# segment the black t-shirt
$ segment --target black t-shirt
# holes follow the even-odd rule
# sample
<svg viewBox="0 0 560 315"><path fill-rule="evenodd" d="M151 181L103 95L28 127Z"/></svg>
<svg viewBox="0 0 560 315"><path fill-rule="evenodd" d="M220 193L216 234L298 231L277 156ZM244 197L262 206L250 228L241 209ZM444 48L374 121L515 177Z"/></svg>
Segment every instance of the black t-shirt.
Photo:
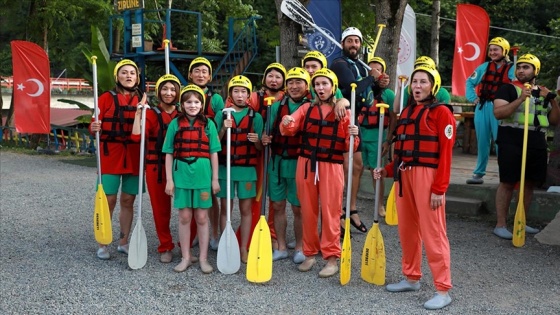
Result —
<svg viewBox="0 0 560 315"><path fill-rule="evenodd" d="M504 143L514 144L523 147L523 127L521 124L520 128L499 126L496 144ZM528 149L547 149L546 134L541 131L529 130L528 135ZM496 93L496 100L501 99L510 103L518 98L517 90L513 84L505 84L500 87ZM523 103L519 106L524 106Z"/></svg>

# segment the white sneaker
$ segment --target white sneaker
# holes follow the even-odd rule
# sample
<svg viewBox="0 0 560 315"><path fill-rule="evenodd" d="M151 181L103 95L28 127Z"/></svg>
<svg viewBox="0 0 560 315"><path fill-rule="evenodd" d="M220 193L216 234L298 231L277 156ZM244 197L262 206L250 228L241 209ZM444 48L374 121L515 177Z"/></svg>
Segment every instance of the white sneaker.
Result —
<svg viewBox="0 0 560 315"><path fill-rule="evenodd" d="M130 244L126 244L124 245L118 245L117 250L118 252L123 253L127 255L128 255L129 245Z"/></svg>
<svg viewBox="0 0 560 315"><path fill-rule="evenodd" d="M433 310L441 309L448 305L453 301L448 293L442 294L436 293L433 298L432 298L423 304L426 309Z"/></svg>
<svg viewBox="0 0 560 315"><path fill-rule="evenodd" d="M302 251L298 250L299 251L295 251L293 258L293 262L296 264L301 264L305 259L306 258Z"/></svg>
<svg viewBox="0 0 560 315"><path fill-rule="evenodd" d="M103 247L99 247L97 251L97 257L102 260L106 260L110 259L110 254L107 248L107 246L101 246Z"/></svg>

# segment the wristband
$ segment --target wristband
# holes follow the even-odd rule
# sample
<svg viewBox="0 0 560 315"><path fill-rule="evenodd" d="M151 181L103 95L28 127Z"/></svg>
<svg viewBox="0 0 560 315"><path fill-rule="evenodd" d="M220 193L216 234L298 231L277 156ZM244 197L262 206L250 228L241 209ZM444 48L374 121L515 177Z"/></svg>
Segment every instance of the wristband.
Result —
<svg viewBox="0 0 560 315"><path fill-rule="evenodd" d="M556 94L552 92L549 92L545 98L546 101L548 101L552 100L556 98Z"/></svg>

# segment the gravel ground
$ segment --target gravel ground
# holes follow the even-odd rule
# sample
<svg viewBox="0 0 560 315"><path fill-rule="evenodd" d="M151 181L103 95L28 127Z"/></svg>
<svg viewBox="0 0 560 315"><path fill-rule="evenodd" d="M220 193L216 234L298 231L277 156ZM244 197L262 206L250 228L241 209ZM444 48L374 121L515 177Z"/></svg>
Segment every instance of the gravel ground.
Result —
<svg viewBox="0 0 560 315"><path fill-rule="evenodd" d="M434 294L432 278L425 262L421 291L404 293L388 293L384 288L366 283L360 279L360 259L365 235L353 230L352 279L348 285L341 287L338 276L321 280L317 274L324 263L321 259L311 272L301 273L290 260L275 262L272 281L260 285L249 283L245 278L244 264L236 275L223 275L217 271L203 276L197 264L179 275L171 270L179 259L177 250L173 264L161 264L156 250L157 244L148 196L144 195L143 224L147 233L149 253L148 262L143 269L133 271L128 268L126 256L116 252L116 245L112 245L110 261L99 261L95 255L96 248L92 228L93 199L96 176L95 169L62 163L58 156L30 156L2 150L0 154L0 280L0 314L163 314L179 312L217 314L352 314L356 313L391 314L560 314L560 247L539 244L532 236L528 237L525 247L519 249L491 234L492 224L483 219L448 216L448 232L452 249L453 303L442 311L425 311L421 305ZM396 228L381 223L380 227L386 248L388 283L400 280L400 251ZM360 199L362 218L366 224L372 224L371 201ZM176 212L172 222L172 232L177 235ZM210 251L210 261L215 266L216 252ZM237 224L238 211L233 209L234 228ZM115 238L119 230L114 228Z"/></svg>

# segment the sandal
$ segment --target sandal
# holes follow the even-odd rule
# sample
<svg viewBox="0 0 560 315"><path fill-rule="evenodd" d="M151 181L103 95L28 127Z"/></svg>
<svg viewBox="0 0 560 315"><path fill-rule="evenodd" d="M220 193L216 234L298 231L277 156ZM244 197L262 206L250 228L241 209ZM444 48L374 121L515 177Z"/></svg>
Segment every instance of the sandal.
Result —
<svg viewBox="0 0 560 315"><path fill-rule="evenodd" d="M345 230L345 226L343 225L341 225L340 230L340 239L342 240L344 238ZM341 220L345 220L346 218L346 213L345 209L346 209L344 206L341 217L340 218ZM353 238L350 232L350 236L351 240ZM353 225L353 222L350 218L350 221Z"/></svg>
<svg viewBox="0 0 560 315"><path fill-rule="evenodd" d="M368 230L364 223L360 221L360 225L359 225L351 218L349 219L351 220L350 222L356 229L363 233L366 233ZM358 214L358 211L356 210L351 210L350 213L350 215L354 214Z"/></svg>

